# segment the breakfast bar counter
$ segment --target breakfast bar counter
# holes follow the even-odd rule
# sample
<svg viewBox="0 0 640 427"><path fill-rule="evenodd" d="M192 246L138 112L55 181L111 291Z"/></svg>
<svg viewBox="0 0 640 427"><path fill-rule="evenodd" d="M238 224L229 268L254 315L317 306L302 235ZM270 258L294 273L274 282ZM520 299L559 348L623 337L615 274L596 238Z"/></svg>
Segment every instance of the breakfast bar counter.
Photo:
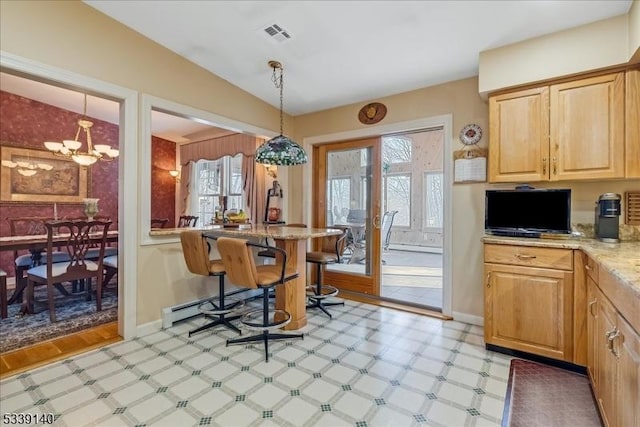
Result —
<svg viewBox="0 0 640 427"><path fill-rule="evenodd" d="M205 234L213 237L220 236L243 238L273 239L277 247L287 251L287 265L296 270L299 274L297 278L289 281L283 285L276 287L276 308L289 312L292 320L284 329L291 330L299 329L307 325L306 312L306 245L308 239L342 234L342 230L329 228L309 228L281 226L256 226L241 224L237 226L227 227L216 225L197 228ZM151 229L150 236L179 236L184 230L194 230L194 228L174 228L170 229Z"/></svg>

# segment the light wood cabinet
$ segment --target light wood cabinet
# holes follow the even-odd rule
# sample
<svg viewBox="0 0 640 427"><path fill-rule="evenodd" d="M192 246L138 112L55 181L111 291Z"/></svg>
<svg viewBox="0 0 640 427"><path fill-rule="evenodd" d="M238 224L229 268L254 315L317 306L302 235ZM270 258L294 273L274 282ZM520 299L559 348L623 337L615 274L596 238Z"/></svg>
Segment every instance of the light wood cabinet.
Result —
<svg viewBox="0 0 640 427"><path fill-rule="evenodd" d="M571 361L573 357L572 334L573 263L572 250L536 248L517 246L485 244L485 317L484 334L486 343L505 348L522 351L560 360Z"/></svg>
<svg viewBox="0 0 640 427"><path fill-rule="evenodd" d="M587 322L588 334L587 369L602 418L606 426L640 427L640 337L600 288L592 276L588 276L588 293Z"/></svg>
<svg viewBox="0 0 640 427"><path fill-rule="evenodd" d="M625 113L626 117L625 124L625 155L626 159L625 174L626 178L640 178L640 69L626 71L626 76L625 89Z"/></svg>
<svg viewBox="0 0 640 427"><path fill-rule="evenodd" d="M545 86L491 97L489 101L490 116L489 149L489 182L528 182L548 180L549 139L549 88Z"/></svg>
<svg viewBox="0 0 640 427"><path fill-rule="evenodd" d="M490 121L489 182L521 182L583 180L621 178L625 177L625 72L618 72L489 97Z"/></svg>

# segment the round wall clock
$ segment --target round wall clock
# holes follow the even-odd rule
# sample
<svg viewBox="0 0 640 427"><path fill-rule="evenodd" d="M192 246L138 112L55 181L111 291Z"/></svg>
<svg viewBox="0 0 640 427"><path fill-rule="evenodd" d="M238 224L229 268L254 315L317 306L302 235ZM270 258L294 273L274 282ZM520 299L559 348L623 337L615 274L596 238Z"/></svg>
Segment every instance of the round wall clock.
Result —
<svg viewBox="0 0 640 427"><path fill-rule="evenodd" d="M473 145L479 142L482 136L482 130L478 125L474 124L470 124L465 126L464 126L460 132L460 136L459 137L461 142L465 145Z"/></svg>
<svg viewBox="0 0 640 427"><path fill-rule="evenodd" d="M359 110L358 117L359 121L364 124L374 124L380 122L385 116L387 111L386 106L378 102L374 102L366 105Z"/></svg>

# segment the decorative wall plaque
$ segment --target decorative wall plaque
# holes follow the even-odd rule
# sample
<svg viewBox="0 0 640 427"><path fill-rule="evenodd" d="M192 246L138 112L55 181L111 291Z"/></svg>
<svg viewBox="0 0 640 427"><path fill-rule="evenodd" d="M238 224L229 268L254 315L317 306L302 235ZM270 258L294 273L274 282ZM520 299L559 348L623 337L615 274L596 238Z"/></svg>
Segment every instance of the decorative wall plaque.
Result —
<svg viewBox="0 0 640 427"><path fill-rule="evenodd" d="M385 105L375 102L366 105L360 109L358 116L359 121L364 124L374 124L380 122L386 115L387 110Z"/></svg>

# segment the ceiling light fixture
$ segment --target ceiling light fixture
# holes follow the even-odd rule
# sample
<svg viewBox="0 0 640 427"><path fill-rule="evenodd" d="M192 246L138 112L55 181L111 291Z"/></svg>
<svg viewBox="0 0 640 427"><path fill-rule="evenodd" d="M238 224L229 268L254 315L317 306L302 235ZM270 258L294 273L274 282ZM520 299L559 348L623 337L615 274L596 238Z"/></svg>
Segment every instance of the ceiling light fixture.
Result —
<svg viewBox="0 0 640 427"><path fill-rule="evenodd" d="M305 164L308 160L307 154L299 144L287 137L283 136L283 68L280 62L271 60L268 64L273 69L272 80L275 86L280 89L280 135L277 136L263 143L256 151L255 160L258 163L264 164L288 166Z"/></svg>
<svg viewBox="0 0 640 427"><path fill-rule="evenodd" d="M43 170L48 171L53 169L52 165L45 163L37 163L29 159L26 161L21 161L19 160L15 162L10 160L2 160L1 165L15 170L22 176L29 177L35 175L39 170Z"/></svg>
<svg viewBox="0 0 640 427"><path fill-rule="evenodd" d="M84 104L83 117L77 121L78 129L74 140L64 140L62 143L58 142L44 142L45 147L56 155L69 158L82 166L91 166L99 160L106 161L110 161L119 156L119 150L111 148L108 144L97 144L93 147L90 130L94 123L86 119L87 101L87 95L84 93ZM82 130L86 136L87 148L87 152L81 152L82 142L78 139Z"/></svg>

